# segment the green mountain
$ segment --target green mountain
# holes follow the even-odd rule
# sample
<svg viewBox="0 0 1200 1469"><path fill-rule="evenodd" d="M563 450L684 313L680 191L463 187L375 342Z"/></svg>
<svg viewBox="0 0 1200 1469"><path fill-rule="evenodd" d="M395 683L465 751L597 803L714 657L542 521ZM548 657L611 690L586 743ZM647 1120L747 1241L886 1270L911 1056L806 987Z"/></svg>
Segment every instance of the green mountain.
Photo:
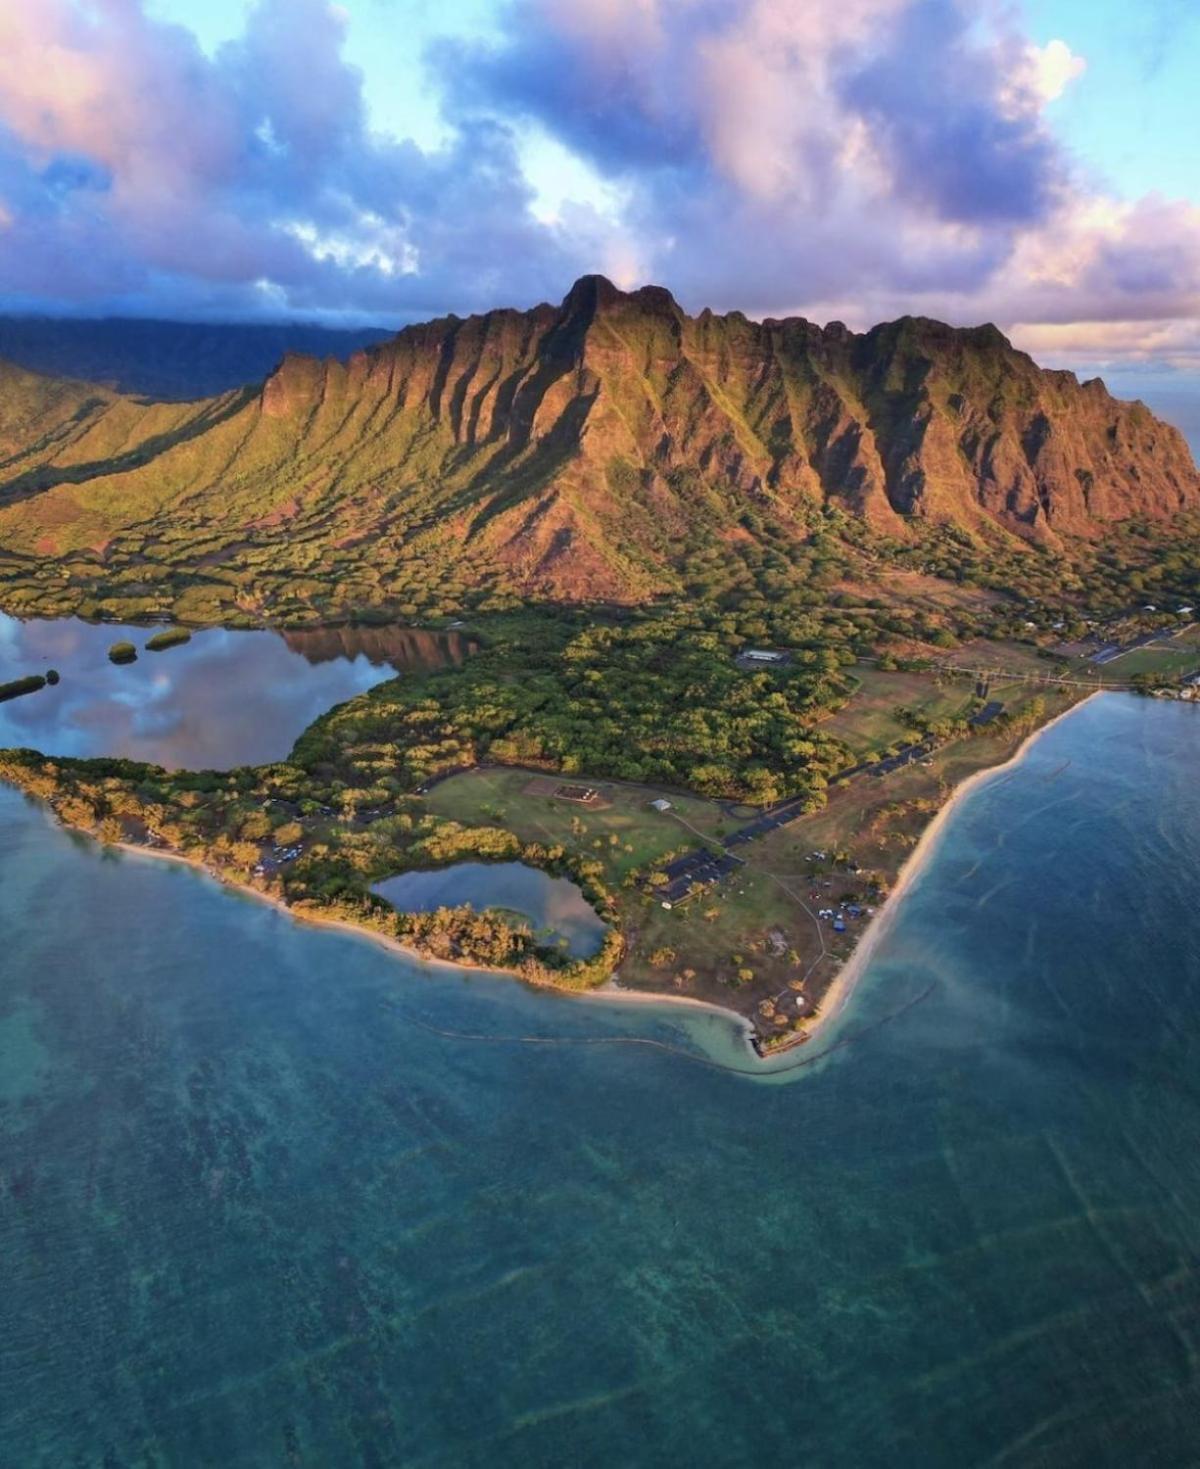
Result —
<svg viewBox="0 0 1200 1469"><path fill-rule="evenodd" d="M1163 520L1200 505L1200 479L1182 436L1140 404L1115 401L1100 381L1040 369L990 325L964 331L910 317L860 333L797 319L752 322L740 314L687 316L661 287L624 294L601 277L584 277L560 305L425 322L341 361L289 355L263 384L188 403L156 402L8 367L0 369L0 565L29 606L108 604L205 616L291 616L372 608L390 612L504 594L558 601L636 602L679 586L689 557L742 541L803 542L832 510L863 519L874 532L903 540L916 524L949 526L971 539L1070 551L1130 517Z"/></svg>

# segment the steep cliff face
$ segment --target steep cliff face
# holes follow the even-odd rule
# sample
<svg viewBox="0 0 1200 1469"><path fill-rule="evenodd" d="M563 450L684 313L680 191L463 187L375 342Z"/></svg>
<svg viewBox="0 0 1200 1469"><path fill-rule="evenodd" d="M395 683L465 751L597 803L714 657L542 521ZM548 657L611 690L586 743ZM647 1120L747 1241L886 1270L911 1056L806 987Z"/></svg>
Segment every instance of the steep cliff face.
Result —
<svg viewBox="0 0 1200 1469"><path fill-rule="evenodd" d="M579 508L605 515L613 471L635 471L637 493L669 518L688 514L675 481L697 478L731 504L757 501L785 512L805 500L837 502L894 532L913 515L976 529L991 520L1024 537L1088 536L1133 513L1162 518L1199 503L1198 477L1182 435L1137 403L1118 402L1098 380L1080 384L1071 373L1042 371L992 326L960 331L925 319L906 318L860 334L795 319L754 323L739 315L688 317L660 287L623 294L600 276L579 281L560 307L427 323L350 362L346 385L354 392L380 396L454 441L454 469L470 468L475 489L520 461L531 492L583 494ZM290 380L306 379L303 402L327 392L339 369L287 363L265 391L264 407L291 401Z"/></svg>
<svg viewBox="0 0 1200 1469"><path fill-rule="evenodd" d="M43 379L48 406L36 412L24 377L21 415L0 410L0 548L63 555L89 548L118 558L135 526L144 558L157 535L169 534L176 549L192 533L202 554L263 563L263 552L300 537L318 554L345 561L367 546L373 556L460 561L468 577L491 576L536 596L636 599L664 583L681 542L753 531L756 514L800 535L811 507L834 503L901 537L914 516L977 532L989 525L1047 545L1098 535L1111 522L1137 514L1161 518L1200 504L1200 482L1183 438L1140 404L1114 401L1101 383L1041 370L991 326L966 331L911 317L860 334L795 319L752 322L739 314L687 316L661 287L622 293L601 277L584 277L560 305L427 322L341 362L291 356L257 389L185 406L149 404L105 392L86 398Z"/></svg>

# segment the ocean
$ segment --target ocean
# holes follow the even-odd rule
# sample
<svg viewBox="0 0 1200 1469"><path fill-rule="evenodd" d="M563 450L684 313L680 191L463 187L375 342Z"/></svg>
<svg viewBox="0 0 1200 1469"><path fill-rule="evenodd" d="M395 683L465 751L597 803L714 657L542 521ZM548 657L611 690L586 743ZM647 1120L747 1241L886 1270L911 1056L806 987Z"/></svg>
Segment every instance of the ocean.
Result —
<svg viewBox="0 0 1200 1469"><path fill-rule="evenodd" d="M501 978L422 969L355 937L304 927L185 868L100 850L0 788L0 1462L6 1465L843 1466L1194 1464L1200 1415L1200 708L1106 694L1075 711L959 804L890 923L846 1009L798 1068L767 1082L717 1068L714 1055L735 1056L731 1026L678 1009L609 1005L532 991Z"/></svg>

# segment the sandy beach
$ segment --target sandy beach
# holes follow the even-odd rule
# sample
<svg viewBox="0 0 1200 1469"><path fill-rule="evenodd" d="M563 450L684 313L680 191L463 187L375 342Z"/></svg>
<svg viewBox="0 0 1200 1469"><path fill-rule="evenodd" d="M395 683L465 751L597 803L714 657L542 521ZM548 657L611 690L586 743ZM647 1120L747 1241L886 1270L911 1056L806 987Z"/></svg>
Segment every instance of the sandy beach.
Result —
<svg viewBox="0 0 1200 1469"><path fill-rule="evenodd" d="M291 907L271 895L249 885L237 882L196 859L163 849L132 843L119 842L110 844L112 848L134 856L169 861L189 868L204 875L228 890L237 892L273 907L293 921L317 927L338 930L373 942L407 959L433 968L494 974L528 983L533 983L512 971L473 964L467 961L450 961L428 956L400 943L397 939L345 920L318 917Z"/></svg>
<svg viewBox="0 0 1200 1469"><path fill-rule="evenodd" d="M903 865L884 905L865 929L859 942L826 991L817 1015L806 1035L811 1041L842 1013L875 951L893 923L906 890L920 874L932 855L947 821L960 803L975 790L1017 764L1044 734L1103 692L1099 691L1087 696L1031 733L1007 760L998 765L977 771L955 787L949 799L924 829L917 843Z"/></svg>
<svg viewBox="0 0 1200 1469"><path fill-rule="evenodd" d="M815 1018L806 1031L760 1055L753 1044L755 1031L750 1019L731 1008L686 996L625 989L613 977L601 986L586 990L573 990L551 985L533 986L571 998L614 1005L670 1006L721 1017L731 1022L742 1035L748 1055L760 1063L765 1073L783 1056L812 1041L828 1029L830 1023L842 1015L871 958L892 925L906 891L929 860L947 821L964 798L1020 761L1039 738L1098 694L1091 694L1029 735L1005 762L976 772L961 782L925 829L897 875L896 883L882 908L869 923L856 947L827 989ZM436 969L487 974L515 981L535 983L512 971L426 956L389 936L346 920L320 917L293 909L268 893L229 878L200 861L172 851L131 843L114 843L113 848L133 856L172 862L198 871L224 887L274 907L294 921L343 932L370 941L406 959Z"/></svg>
<svg viewBox="0 0 1200 1469"><path fill-rule="evenodd" d="M273 896L246 884L236 882L196 859L159 848L123 842L111 844L112 848L134 856L169 861L202 874L230 891L235 891L273 907L294 921L316 927L338 930L372 942L411 961L431 968L491 975L525 984L573 999L598 1001L611 1005L650 1005L680 1007L718 1015L733 1022L744 1034L748 1050L755 1055L749 1041L755 1032L748 1019L732 1009L689 997L624 989L612 978L596 988L576 990L551 984L541 985L513 971L459 961L445 960L425 955L394 938L346 920L319 917L291 908Z"/></svg>

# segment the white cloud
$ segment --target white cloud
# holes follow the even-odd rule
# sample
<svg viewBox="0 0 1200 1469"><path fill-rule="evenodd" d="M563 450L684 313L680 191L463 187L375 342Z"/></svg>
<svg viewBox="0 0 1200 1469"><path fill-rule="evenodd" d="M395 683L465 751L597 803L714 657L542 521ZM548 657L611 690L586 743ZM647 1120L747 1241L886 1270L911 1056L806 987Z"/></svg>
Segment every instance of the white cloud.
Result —
<svg viewBox="0 0 1200 1469"><path fill-rule="evenodd" d="M1073 53L1067 43L1060 39L1053 39L1043 47L1029 46L1026 52L1030 82L1036 95L1045 103L1058 99L1070 84L1086 71L1087 63L1084 58Z"/></svg>

